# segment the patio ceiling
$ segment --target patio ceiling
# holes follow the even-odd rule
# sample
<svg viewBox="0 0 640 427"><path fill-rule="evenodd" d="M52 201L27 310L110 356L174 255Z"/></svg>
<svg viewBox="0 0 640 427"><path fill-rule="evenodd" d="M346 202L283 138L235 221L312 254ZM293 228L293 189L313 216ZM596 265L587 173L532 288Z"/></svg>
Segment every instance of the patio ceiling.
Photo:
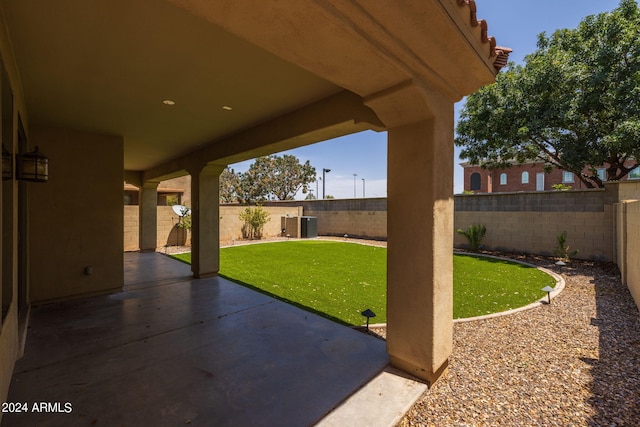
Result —
<svg viewBox="0 0 640 427"><path fill-rule="evenodd" d="M389 7L387 2L344 2L337 0L281 2L222 0L55 0L0 0L20 75L29 126L45 125L119 136L124 138L124 170L144 172L145 180L157 179L184 171L187 160L226 164L363 130L386 128L381 119L403 125L422 115L422 105L406 114L400 110L416 99L397 98L398 105L388 102L389 93L412 97L412 81L429 82L431 96L441 93L452 102L492 81L508 55L509 49L496 48L495 40L487 36L486 22L475 19L475 2L466 0L408 0Z"/></svg>
<svg viewBox="0 0 640 427"><path fill-rule="evenodd" d="M125 170L146 170L244 129L269 120L342 91L343 89L242 40L217 26L176 6L158 0L60 0L43 2L39 0L2 0L2 4L20 73L30 125L46 125L123 136L125 145ZM164 105L163 100L172 100L176 105Z"/></svg>

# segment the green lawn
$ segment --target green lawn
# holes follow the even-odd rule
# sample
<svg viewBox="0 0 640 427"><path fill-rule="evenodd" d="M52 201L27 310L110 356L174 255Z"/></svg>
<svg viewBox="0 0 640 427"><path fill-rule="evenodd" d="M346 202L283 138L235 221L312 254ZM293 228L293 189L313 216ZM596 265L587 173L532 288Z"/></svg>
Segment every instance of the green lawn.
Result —
<svg viewBox="0 0 640 427"><path fill-rule="evenodd" d="M377 315L371 323L386 323L386 248L331 241L308 240L228 247L220 250L221 264L220 276L345 324L356 325L364 323L361 312L370 307ZM462 255L454 255L454 318L469 317L502 311L525 305L546 295L540 289L547 285L554 286L554 279L533 268L505 261ZM190 253L174 256L185 262L190 262Z"/></svg>

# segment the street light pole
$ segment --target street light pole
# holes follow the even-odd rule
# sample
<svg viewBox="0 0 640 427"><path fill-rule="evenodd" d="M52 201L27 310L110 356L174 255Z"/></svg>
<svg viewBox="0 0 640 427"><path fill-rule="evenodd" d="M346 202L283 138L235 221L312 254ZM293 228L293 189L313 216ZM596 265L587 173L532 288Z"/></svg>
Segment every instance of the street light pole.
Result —
<svg viewBox="0 0 640 427"><path fill-rule="evenodd" d="M357 196L356 195L356 180L357 174L354 173L353 175L354 179L354 200Z"/></svg>
<svg viewBox="0 0 640 427"><path fill-rule="evenodd" d="M365 195L365 180L363 177L362 181L363 187L363 198L367 197Z"/></svg>
<svg viewBox="0 0 640 427"><path fill-rule="evenodd" d="M323 184L323 199L325 199L325 189L326 179L325 174L331 172L331 169L329 169L323 168L323 180L322 178Z"/></svg>

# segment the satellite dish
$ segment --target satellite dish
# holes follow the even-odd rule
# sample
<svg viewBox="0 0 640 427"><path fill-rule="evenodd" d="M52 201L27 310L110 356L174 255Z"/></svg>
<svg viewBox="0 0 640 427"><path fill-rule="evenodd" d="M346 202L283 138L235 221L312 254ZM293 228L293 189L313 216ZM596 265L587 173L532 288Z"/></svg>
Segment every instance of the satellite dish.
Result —
<svg viewBox="0 0 640 427"><path fill-rule="evenodd" d="M191 214L191 209L183 205L173 205L172 208L175 214L176 213L179 217L183 217Z"/></svg>

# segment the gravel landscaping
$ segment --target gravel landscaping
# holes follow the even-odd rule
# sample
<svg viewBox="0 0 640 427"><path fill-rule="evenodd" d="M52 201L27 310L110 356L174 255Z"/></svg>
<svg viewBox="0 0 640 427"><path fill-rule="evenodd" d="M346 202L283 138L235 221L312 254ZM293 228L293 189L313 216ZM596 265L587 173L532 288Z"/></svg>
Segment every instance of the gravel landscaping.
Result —
<svg viewBox="0 0 640 427"><path fill-rule="evenodd" d="M617 269L613 264L575 261L564 267L555 266L552 259L525 256L515 258L545 267L563 276L566 282L565 290L548 305L506 316L454 325L454 346L448 374L423 395L398 426L640 426L640 315L627 288L621 284Z"/></svg>

